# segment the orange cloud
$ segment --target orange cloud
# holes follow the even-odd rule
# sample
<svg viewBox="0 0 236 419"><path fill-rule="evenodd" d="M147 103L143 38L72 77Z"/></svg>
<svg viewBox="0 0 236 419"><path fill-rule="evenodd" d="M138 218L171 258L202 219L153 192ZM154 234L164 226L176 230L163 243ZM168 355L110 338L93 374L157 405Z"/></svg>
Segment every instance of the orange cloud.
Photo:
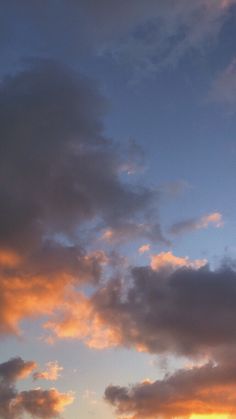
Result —
<svg viewBox="0 0 236 419"><path fill-rule="evenodd" d="M56 361L51 361L53 362L48 362L46 365L46 369L43 371L38 371L33 374L33 378L36 380L41 379L52 381L56 381L59 377L60 375L60 371L64 370L63 369L63 367L59 366L58 362Z"/></svg>
<svg viewBox="0 0 236 419"><path fill-rule="evenodd" d="M20 264L21 258L16 252L10 250L1 249L0 254L0 267L15 267Z"/></svg>
<svg viewBox="0 0 236 419"><path fill-rule="evenodd" d="M37 255L21 255L15 252L0 249L0 334L21 334L20 323L23 319L30 318L34 318L43 315L51 315L73 292L75 285L86 282L95 283L98 281L102 271L102 267L109 262L104 252L100 251L82 254L75 248L64 249L59 246L55 247L50 246Z"/></svg>
<svg viewBox="0 0 236 419"><path fill-rule="evenodd" d="M179 370L173 374L165 376L163 380L151 381L146 380L130 387L123 387L111 385L106 388L105 395L105 399L115 407L117 415L121 415L133 419L142 419L146 418L155 419L161 417L168 419L175 417L180 418L200 419L213 418L225 419L229 416L235 417L236 413L235 395L236 387L236 371L234 365L223 364L218 366L209 363L200 367L195 367L190 370Z"/></svg>
<svg viewBox="0 0 236 419"><path fill-rule="evenodd" d="M210 225L208 224L212 224L217 228L219 228L223 226L224 224L222 216L222 214L218 212L214 212L201 218L200 219L198 224L196 228L200 229L201 228L206 228Z"/></svg>
<svg viewBox="0 0 236 419"><path fill-rule="evenodd" d="M150 244L146 244L142 245L140 248L139 246L138 252L141 254L143 254L149 251L150 249Z"/></svg>
<svg viewBox="0 0 236 419"><path fill-rule="evenodd" d="M169 251L170 252L160 252L162 253L156 255L152 255L151 260L151 268L156 271L163 269L174 270L185 267L187 268L198 269L202 267L207 264L207 260L205 259L199 259L191 261L188 257L178 257L174 255L173 254L173 253Z"/></svg>
<svg viewBox="0 0 236 419"><path fill-rule="evenodd" d="M61 393L56 389L53 388L48 390L36 389L27 391L23 391L19 393L13 402L15 410L23 410L35 417L45 418L46 419L56 417L63 412L66 406L70 404L74 401L74 397L71 392L67 393Z"/></svg>
<svg viewBox="0 0 236 419"><path fill-rule="evenodd" d="M100 315L99 311L96 310L91 300L82 295L77 293L70 301L64 302L59 314L54 319L47 322L44 327L52 331L55 337L66 339L79 339L84 341L88 347L92 348L101 349L118 345L121 342L119 334L113 325L109 326L109 324L104 321Z"/></svg>

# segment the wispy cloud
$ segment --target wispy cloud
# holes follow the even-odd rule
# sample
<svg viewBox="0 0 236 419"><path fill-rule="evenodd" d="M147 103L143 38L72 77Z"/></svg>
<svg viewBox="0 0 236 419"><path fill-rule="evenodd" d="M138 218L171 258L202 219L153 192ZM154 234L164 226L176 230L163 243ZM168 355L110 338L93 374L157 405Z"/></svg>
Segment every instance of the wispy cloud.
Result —
<svg viewBox="0 0 236 419"><path fill-rule="evenodd" d="M217 0L213 2L207 0L203 0L196 2L183 0L176 2L169 0L170 1L149 2L149 5L145 4L145 10L142 17L135 20L130 19L130 24L129 29L120 41L115 43L110 42L109 46L105 51L111 54L115 60L135 72L136 79L152 74L168 66L173 66L186 54L190 51L209 47L209 41L216 38L220 32L231 6L235 4L235 0L223 1L225 0Z"/></svg>
<svg viewBox="0 0 236 419"><path fill-rule="evenodd" d="M205 229L209 227L210 225L216 228L220 228L223 227L224 223L222 214L218 212L215 212L208 214L198 218L194 218L185 220L175 223L170 227L169 232L174 235L177 235L201 229Z"/></svg>
<svg viewBox="0 0 236 419"><path fill-rule="evenodd" d="M234 58L230 64L219 74L213 82L210 90L208 94L208 101L217 103L222 105L226 107L230 111L234 113L236 104L236 59Z"/></svg>

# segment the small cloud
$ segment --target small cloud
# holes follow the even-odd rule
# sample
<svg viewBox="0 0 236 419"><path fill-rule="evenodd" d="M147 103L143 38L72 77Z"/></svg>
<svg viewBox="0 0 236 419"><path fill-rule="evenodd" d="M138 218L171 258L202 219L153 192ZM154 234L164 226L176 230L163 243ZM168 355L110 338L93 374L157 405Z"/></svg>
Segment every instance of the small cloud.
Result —
<svg viewBox="0 0 236 419"><path fill-rule="evenodd" d="M46 369L43 371L36 371L33 375L34 380L44 379L45 380L52 381L56 381L60 376L60 371L64 370L63 369L63 367L59 366L58 362L56 361L51 361L53 362L48 362L46 365Z"/></svg>
<svg viewBox="0 0 236 419"><path fill-rule="evenodd" d="M139 254L143 254L150 251L150 244L145 244L141 246L140 246L138 250Z"/></svg>
<svg viewBox="0 0 236 419"><path fill-rule="evenodd" d="M151 258L151 268L156 271L162 270L165 269L173 271L179 268L183 268L184 267L194 269L198 269L206 265L208 260L204 259L197 259L192 261L187 257L178 257L174 255L173 254L173 253L169 251L170 252L161 252L160 254L152 255Z"/></svg>
<svg viewBox="0 0 236 419"><path fill-rule="evenodd" d="M220 228L223 227L224 223L222 214L218 212L213 212L213 213L205 215L199 218L195 218L189 219L175 223L170 227L169 232L174 235L177 235L201 229L205 229L209 227L210 225L216 228Z"/></svg>

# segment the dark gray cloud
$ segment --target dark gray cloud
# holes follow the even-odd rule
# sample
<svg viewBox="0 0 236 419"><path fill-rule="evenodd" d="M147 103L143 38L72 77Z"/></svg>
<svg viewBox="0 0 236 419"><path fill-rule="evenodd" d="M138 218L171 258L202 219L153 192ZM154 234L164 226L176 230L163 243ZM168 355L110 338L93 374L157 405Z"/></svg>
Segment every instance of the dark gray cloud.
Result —
<svg viewBox="0 0 236 419"><path fill-rule="evenodd" d="M99 218L109 225L118 224L144 209L152 199L152 192L146 188L128 185L120 181L119 170L121 157L112 142L103 137L101 117L104 111L104 101L93 84L76 76L68 70L51 62L41 62L14 77L9 77L2 83L0 92L1 160L1 214L0 241L4 244L23 246L47 235L59 234L74 235L82 222Z"/></svg>
<svg viewBox="0 0 236 419"><path fill-rule="evenodd" d="M72 403L73 397L71 393L61 393L54 389L44 390L40 389L36 389L18 392L14 384L17 380L25 378L29 376L38 365L32 361L26 362L19 357L17 358L13 358L6 362L0 364L0 417L3 419L19 419L23 417L24 413L28 413L35 418L49 418L58 417L66 405Z"/></svg>
<svg viewBox="0 0 236 419"><path fill-rule="evenodd" d="M154 418L188 417L194 414L211 414L224 413L234 415L236 414L236 399L235 395L236 379L235 362L218 364L209 362L202 366L179 370L172 375L166 375L163 379L152 382L146 381L126 388L112 385L108 386L105 392L105 399L116 408L117 414L128 415L131 419Z"/></svg>
<svg viewBox="0 0 236 419"><path fill-rule="evenodd" d="M17 358L13 358L8 361L1 364L0 365L0 380L1 382L10 384L13 383L19 379L23 378L31 373L36 367L36 363L32 361L25 362L19 357Z"/></svg>
<svg viewBox="0 0 236 419"><path fill-rule="evenodd" d="M221 269L212 272L207 266L199 269L184 267L180 269L176 267L174 271L163 266L157 272L148 267L133 268L131 281L125 284L120 280L112 281L105 287L97 292L93 297L94 306L101 319L101 323L113 330L117 344L132 347L153 353L162 353L167 352L180 355L197 356L204 354L214 353L217 348L225 344L230 345L236 342L235 322L236 310L236 272L229 267L225 266Z"/></svg>

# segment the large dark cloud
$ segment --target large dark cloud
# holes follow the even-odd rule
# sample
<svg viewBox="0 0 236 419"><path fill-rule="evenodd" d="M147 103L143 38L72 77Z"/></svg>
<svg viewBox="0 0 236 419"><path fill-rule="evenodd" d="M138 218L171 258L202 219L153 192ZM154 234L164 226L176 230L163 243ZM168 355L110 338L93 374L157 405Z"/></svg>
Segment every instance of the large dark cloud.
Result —
<svg viewBox="0 0 236 419"><path fill-rule="evenodd" d="M131 282L124 286L124 282L119 280L112 281L105 287L97 292L93 297L93 303L95 310L99 314L102 324L112 329L116 336L116 343L129 347L133 347L153 353L162 353L167 352L182 355L193 356L213 353L219 347L226 344L234 344L236 340L235 324L236 308L236 272L228 266L212 272L207 266L199 269L188 267L173 270L167 265L161 267L157 272L148 267L138 267L133 269Z"/></svg>
<svg viewBox="0 0 236 419"><path fill-rule="evenodd" d="M58 417L66 405L72 403L74 397L69 393L60 393L55 389L43 390L39 388L20 392L16 390L15 383L17 380L25 378L29 376L37 366L35 362L31 361L27 362L18 357L19 358L13 358L4 363L0 364L0 417L3 419L21 419L25 413L29 413L33 418L51 418Z"/></svg>
<svg viewBox="0 0 236 419"><path fill-rule="evenodd" d="M3 79L0 88L0 240L0 286L1 292L0 329L1 333L13 332L17 330L18 319L40 312L53 312L53 300L56 305L63 302L63 291L67 285L84 282L97 283L102 276L102 267L107 260L103 252L89 252L85 250L89 237L94 242L106 228L124 232L126 225L132 224L132 234L127 234L127 239L153 235L151 239L164 241L157 219L148 217L157 194L146 187L125 182L120 174L124 156L118 146L103 135L103 118L107 105L96 84L78 75L61 64L48 60L36 60L31 62L25 70ZM147 230L140 229L140 225L148 219ZM54 300L46 298L54 288ZM15 311L10 310L15 301ZM40 297L44 304L38 304Z"/></svg>
<svg viewBox="0 0 236 419"><path fill-rule="evenodd" d="M63 67L50 62L41 62L14 77L9 77L2 83L0 92L1 160L1 216L0 239L3 244L26 246L29 241L37 240L47 234L62 233L71 235L75 234L81 222L100 218L109 225L121 223L122 218L127 219L146 206L152 198L152 193L146 189L121 183L119 176L120 157L112 143L103 137L101 116L104 110L104 101L93 84L76 76Z"/></svg>

